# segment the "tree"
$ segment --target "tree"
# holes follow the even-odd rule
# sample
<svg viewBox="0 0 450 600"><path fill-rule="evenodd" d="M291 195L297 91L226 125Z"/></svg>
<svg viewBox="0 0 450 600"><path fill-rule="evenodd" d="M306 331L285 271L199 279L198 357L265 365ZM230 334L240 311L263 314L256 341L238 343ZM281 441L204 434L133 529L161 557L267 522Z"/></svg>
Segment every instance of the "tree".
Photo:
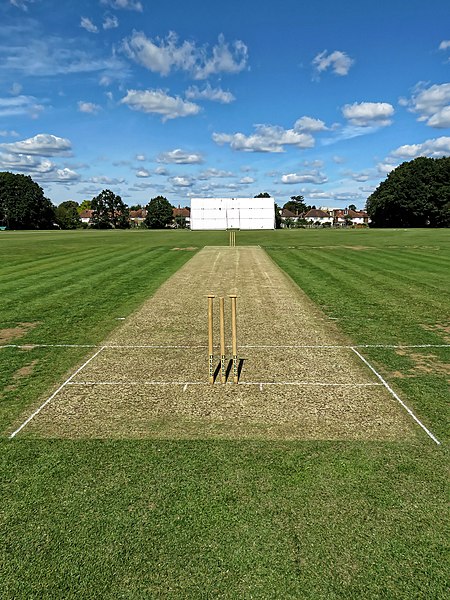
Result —
<svg viewBox="0 0 450 600"><path fill-rule="evenodd" d="M45 197L42 188L28 176L6 172L0 172L0 223L12 229L39 229L52 228L55 217L54 207L49 199Z"/></svg>
<svg viewBox="0 0 450 600"><path fill-rule="evenodd" d="M408 162L404 162L390 173L387 177L367 199L366 209L372 220L372 227L450 227L450 156L438 159L421 157Z"/></svg>
<svg viewBox="0 0 450 600"><path fill-rule="evenodd" d="M292 196L290 201L286 202L282 208L289 210L297 215L303 214L309 211L311 207L306 205L304 202L304 198L301 194L296 196Z"/></svg>
<svg viewBox="0 0 450 600"><path fill-rule="evenodd" d="M357 210L356 205L352 204L351 203L348 207L349 211L350 210L356 211Z"/></svg>
<svg viewBox="0 0 450 600"><path fill-rule="evenodd" d="M140 204L135 204L137 205L133 205L129 207L130 212L131 211L135 211L140 210L142 209L142 205Z"/></svg>
<svg viewBox="0 0 450 600"><path fill-rule="evenodd" d="M260 193L254 196L254 198L269 198L271 197L269 193L265 192L261 193Z"/></svg>
<svg viewBox="0 0 450 600"><path fill-rule="evenodd" d="M160 229L164 228L172 222L173 218L173 207L164 196L158 196L151 199L146 208L147 210L147 214L145 222L148 227L152 229Z"/></svg>
<svg viewBox="0 0 450 600"><path fill-rule="evenodd" d="M75 229L80 227L81 223L78 211L79 206L77 202L73 201L65 201L55 208L55 215L56 223L63 229Z"/></svg>
<svg viewBox="0 0 450 600"><path fill-rule="evenodd" d="M93 223L93 227L101 229L114 228L127 228L130 226L129 221L129 209L123 202L120 196L116 195L110 190L103 190L100 194L92 199L91 208L93 211L92 219Z"/></svg>
<svg viewBox="0 0 450 600"><path fill-rule="evenodd" d="M279 206L275 203L274 205L275 213L275 228L280 230L282 222L281 214Z"/></svg>
<svg viewBox="0 0 450 600"><path fill-rule="evenodd" d="M81 204L79 205L77 209L79 214L85 210L91 210L91 207L92 201L88 200L83 200Z"/></svg>

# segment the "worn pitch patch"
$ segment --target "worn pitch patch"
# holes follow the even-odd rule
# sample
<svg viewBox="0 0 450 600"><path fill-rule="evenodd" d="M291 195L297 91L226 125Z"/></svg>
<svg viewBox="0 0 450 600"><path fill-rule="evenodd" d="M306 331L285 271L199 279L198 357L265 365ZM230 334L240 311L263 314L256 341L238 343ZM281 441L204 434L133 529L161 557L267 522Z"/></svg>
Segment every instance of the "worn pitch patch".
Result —
<svg viewBox="0 0 450 600"><path fill-rule="evenodd" d="M297 348L288 346L350 346L349 342L338 329L274 263L262 249L253 247L207 247L198 253L174 275L137 311L125 320L105 342L101 351L81 368L22 430L20 434L40 437L161 438L300 439L409 439L417 434L416 427L374 375L349 348ZM208 356L204 347L207 340L207 294L226 297L226 343L231 344L228 294L238 294L238 343L246 347L240 353L240 385L208 385ZM215 352L218 359L218 304L215 300ZM172 348L110 348L114 346L180 346ZM254 348L275 345L281 348Z"/></svg>

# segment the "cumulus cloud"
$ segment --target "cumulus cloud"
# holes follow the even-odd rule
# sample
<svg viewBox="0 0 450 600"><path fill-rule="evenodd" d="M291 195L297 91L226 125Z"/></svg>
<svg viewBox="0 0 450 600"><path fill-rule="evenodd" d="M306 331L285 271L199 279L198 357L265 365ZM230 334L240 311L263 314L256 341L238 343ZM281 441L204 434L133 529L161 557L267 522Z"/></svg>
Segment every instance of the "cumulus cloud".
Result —
<svg viewBox="0 0 450 600"><path fill-rule="evenodd" d="M391 152L391 156L410 160L421 156L428 157L437 158L450 155L450 137L443 136L441 137L427 140L423 143L407 145L403 145Z"/></svg>
<svg viewBox="0 0 450 600"><path fill-rule="evenodd" d="M55 136L51 134L37 134L36 136L24 140L6 144L0 144L1 149L13 154L36 155L48 157L58 155L67 156L71 154L71 143L68 139Z"/></svg>
<svg viewBox="0 0 450 600"><path fill-rule="evenodd" d="M165 153L161 153L157 158L157 162L162 163L187 164L198 164L203 163L203 158L201 154L197 153L191 153L184 151L181 149L175 149Z"/></svg>
<svg viewBox="0 0 450 600"><path fill-rule="evenodd" d="M104 19L102 26L104 30L107 30L116 28L120 25L119 24L118 18L114 15L115 16L110 16L106 15Z"/></svg>
<svg viewBox="0 0 450 600"><path fill-rule="evenodd" d="M357 127L382 127L390 125L392 122L391 118L394 113L394 108L391 104L384 102L365 102L357 103L343 105L342 112L345 118L353 125Z"/></svg>
<svg viewBox="0 0 450 600"><path fill-rule="evenodd" d="M304 132L313 133L323 131L328 129L323 121L313 118L307 116L303 116L296 121L294 125L294 130Z"/></svg>
<svg viewBox="0 0 450 600"><path fill-rule="evenodd" d="M439 50L446 50L450 48L450 40L442 40L439 46Z"/></svg>
<svg viewBox="0 0 450 600"><path fill-rule="evenodd" d="M328 179L326 175L318 171L310 171L312 172L299 174L295 173L291 173L282 175L281 179L281 183L286 184L322 184L327 183Z"/></svg>
<svg viewBox="0 0 450 600"><path fill-rule="evenodd" d="M38 102L38 100L34 96L19 95L14 97L2 98L0 96L0 117L5 117L27 115L33 118L37 118L44 109L44 106Z"/></svg>
<svg viewBox="0 0 450 600"><path fill-rule="evenodd" d="M249 176L248 176L241 178L239 181L240 184L247 185L255 183L255 179Z"/></svg>
<svg viewBox="0 0 450 600"><path fill-rule="evenodd" d="M222 90L221 88L212 88L209 82L204 88L200 90L197 86L191 86L185 93L186 98L193 100L208 100L218 102L223 104L227 104L232 102L236 99L231 92Z"/></svg>
<svg viewBox="0 0 450 600"><path fill-rule="evenodd" d="M140 169L136 171L136 176L142 178L146 178L150 177L150 172L146 169Z"/></svg>
<svg viewBox="0 0 450 600"><path fill-rule="evenodd" d="M5 145L0 145L0 170L4 170L13 171L26 174L30 174L40 182L44 181L49 182L63 182L68 183L78 181L81 176L75 171L68 168L60 168L48 158L43 158L38 156L23 154L10 153L1 151Z"/></svg>
<svg viewBox="0 0 450 600"><path fill-rule="evenodd" d="M170 119L195 115L200 111L200 107L194 103L185 101L179 97L171 97L162 90L146 90L142 91L136 90L128 90L126 95L119 103L128 105L133 110L162 115L163 122Z"/></svg>
<svg viewBox="0 0 450 600"><path fill-rule="evenodd" d="M150 71L158 73L163 76L167 76L172 70L179 70L187 72L195 79L199 80L206 79L212 75L222 73L238 73L246 67L248 51L246 46L242 41L236 40L230 44L226 42L223 35L219 36L217 44L213 46L210 54L207 47L198 47L194 42L188 41L180 42L176 33L170 32L166 38L153 40L149 38L142 32L134 31L130 37L123 40L122 48L127 56Z"/></svg>
<svg viewBox="0 0 450 600"><path fill-rule="evenodd" d="M141 161L146 161L147 159L145 155L143 154L137 154L135 157L136 160Z"/></svg>
<svg viewBox="0 0 450 600"><path fill-rule="evenodd" d="M446 128L450 126L450 83L436 84L426 88L420 83L415 89L410 100L403 100L402 103L408 106L410 111L419 114L418 121L425 121L428 126L436 128Z"/></svg>
<svg viewBox="0 0 450 600"><path fill-rule="evenodd" d="M81 112L91 114L97 114L101 109L102 108L98 105L90 102L79 101L78 104L78 108L79 112Z"/></svg>
<svg viewBox="0 0 450 600"><path fill-rule="evenodd" d="M320 53L313 59L312 64L318 73L325 71L329 68L337 75L344 76L348 74L349 70L355 61L344 52L337 50L328 54L326 49L324 51Z"/></svg>
<svg viewBox="0 0 450 600"><path fill-rule="evenodd" d="M137 0L101 0L101 4L106 5L114 9L126 9L135 11L139 12L143 12L143 7L141 2Z"/></svg>
<svg viewBox="0 0 450 600"><path fill-rule="evenodd" d="M86 30L91 33L98 33L98 28L89 18L85 17L81 17L80 27L84 28Z"/></svg>
<svg viewBox="0 0 450 600"><path fill-rule="evenodd" d="M193 181L189 178L184 176L174 176L170 178L169 179L170 183L176 187L190 187L193 185Z"/></svg>
<svg viewBox="0 0 450 600"><path fill-rule="evenodd" d="M212 138L218 145L229 144L233 150L251 152L264 152L279 153L285 151L285 146L294 146L300 148L308 148L313 147L315 142L313 137L308 133L304 133L291 129L284 129L280 126L266 125L256 125L254 134L247 136L240 132L232 134L218 133L213 133Z"/></svg>

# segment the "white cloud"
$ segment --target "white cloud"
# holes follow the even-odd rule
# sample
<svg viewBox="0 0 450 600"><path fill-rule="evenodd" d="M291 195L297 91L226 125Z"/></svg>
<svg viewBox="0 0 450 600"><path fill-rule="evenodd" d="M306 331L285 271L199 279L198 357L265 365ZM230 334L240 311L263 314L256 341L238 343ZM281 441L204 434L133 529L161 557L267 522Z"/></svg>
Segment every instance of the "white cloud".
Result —
<svg viewBox="0 0 450 600"><path fill-rule="evenodd" d="M3 153L1 150L9 145L1 145L0 150L0 170L8 170L26 174L30 174L40 182L44 181L49 182L64 182L66 183L78 181L81 176L73 170L68 168L60 168L49 159L27 154L12 153Z"/></svg>
<svg viewBox="0 0 450 600"><path fill-rule="evenodd" d="M54 156L58 155L67 156L71 154L71 143L68 139L55 136L51 134L37 134L36 136L17 142L6 144L1 144L0 148L10 153L17 154L46 156Z"/></svg>
<svg viewBox="0 0 450 600"><path fill-rule="evenodd" d="M107 30L116 28L120 25L119 24L118 18L114 15L112 16L105 16L102 26L104 30Z"/></svg>
<svg viewBox="0 0 450 600"><path fill-rule="evenodd" d="M146 37L143 32L133 31L131 37L124 39L121 47L127 56L151 71L166 76L173 70L181 70L189 73L196 80L207 79L210 75L222 73L238 73L246 67L247 61L247 48L243 42L238 40L230 44L226 42L223 35L219 36L217 44L213 48L209 56L206 47L197 47L195 42L185 41L180 44L176 33L170 32L166 38L153 40Z"/></svg>
<svg viewBox="0 0 450 600"><path fill-rule="evenodd" d="M161 153L157 158L157 162L162 163L187 164L198 164L203 163L203 158L201 154L197 153L191 153L184 151L181 149L173 149L175 150L164 153Z"/></svg>
<svg viewBox="0 0 450 600"><path fill-rule="evenodd" d="M20 83L16 82L14 82L11 87L10 92L11 94L15 96L20 94L23 88L23 87Z"/></svg>
<svg viewBox="0 0 450 600"><path fill-rule="evenodd" d="M79 112L81 112L91 114L97 114L101 109L102 108L98 105L90 102L79 101L78 104L78 108Z"/></svg>
<svg viewBox="0 0 450 600"><path fill-rule="evenodd" d="M197 175L197 179L202 180L207 180L213 178L227 178L236 176L230 171L221 170L214 168L210 168L203 171Z"/></svg>
<svg viewBox="0 0 450 600"><path fill-rule="evenodd" d="M29 10L28 9L28 4L31 4L35 2L35 0L9 0L11 5L15 6L25 11Z"/></svg>
<svg viewBox="0 0 450 600"><path fill-rule="evenodd" d="M354 64L354 60L348 56L345 52L339 51L335 51L327 55L327 50L320 53L313 59L312 63L316 70L320 73L330 68L337 75L344 76L348 74L350 67Z"/></svg>
<svg viewBox="0 0 450 600"><path fill-rule="evenodd" d="M19 134L14 130L0 130L0 137L19 137Z"/></svg>
<svg viewBox="0 0 450 600"><path fill-rule="evenodd" d="M145 155L143 154L137 154L135 157L136 160L141 161L146 161L147 159Z"/></svg>
<svg viewBox="0 0 450 600"><path fill-rule="evenodd" d="M450 40L442 40L439 46L439 50L446 50L450 48Z"/></svg>
<svg viewBox="0 0 450 600"><path fill-rule="evenodd" d="M150 172L146 169L140 169L136 172L136 176L142 178L146 178L150 177Z"/></svg>
<svg viewBox="0 0 450 600"><path fill-rule="evenodd" d="M251 184L255 182L255 179L249 176L248 176L241 178L239 181L240 184L242 184L246 185Z"/></svg>
<svg viewBox="0 0 450 600"><path fill-rule="evenodd" d="M169 174L167 169L165 167L157 166L159 167L155 168L154 172L156 175L165 176Z"/></svg>
<svg viewBox="0 0 450 600"><path fill-rule="evenodd" d="M111 185L118 185L124 183L125 183L125 179L121 178L111 178L107 176L94 176L89 179L89 182L96 183L94 184Z"/></svg>
<svg viewBox="0 0 450 600"><path fill-rule="evenodd" d="M323 121L313 118L307 116L303 116L296 121L294 125L294 130L298 131L303 132L313 133L326 130L328 129Z"/></svg>
<svg viewBox="0 0 450 600"><path fill-rule="evenodd" d="M201 90L196 86L191 86L185 93L186 98L193 100L208 100L222 103L223 104L227 104L232 102L236 99L231 92L222 90L221 88L212 88L209 83Z"/></svg>
<svg viewBox="0 0 450 600"><path fill-rule="evenodd" d="M347 177L349 177L354 180L358 182L365 182L372 178L373 178L374 174L370 171L366 170L368 171L355 172L349 171L345 171L344 174Z"/></svg>
<svg viewBox="0 0 450 600"><path fill-rule="evenodd" d="M322 184L327 183L328 179L325 174L318 171L310 171L312 172L302 174L292 173L282 175L281 179L281 183L286 184L297 184L301 183L305 184L307 183L318 184Z"/></svg>
<svg viewBox="0 0 450 600"><path fill-rule="evenodd" d="M450 128L450 105L439 110L433 115L428 119L427 123L430 127L439 128Z"/></svg>
<svg viewBox="0 0 450 600"><path fill-rule="evenodd" d="M124 9L133 10L139 12L143 12L143 7L141 2L137 0L101 0L101 4L106 5L112 8L117 9Z"/></svg>
<svg viewBox="0 0 450 600"><path fill-rule="evenodd" d="M176 176L169 178L169 180L175 187L190 187L194 184L190 178L183 176Z"/></svg>
<svg viewBox="0 0 450 600"><path fill-rule="evenodd" d="M256 125L254 134L247 136L242 133L229 134L221 133L213 133L212 138L217 144L222 145L228 143L233 150L252 152L267 152L278 153L286 151L284 147L291 145L300 148L309 148L314 146L314 139L309 133L302 133L290 128L286 130L279 126L267 125Z"/></svg>
<svg viewBox="0 0 450 600"><path fill-rule="evenodd" d="M419 114L418 121L426 121L426 125L436 128L445 128L450 126L450 83L436 84L424 89L423 84L418 84L410 100L408 101L403 99L403 104L410 106L409 110Z"/></svg>
<svg viewBox="0 0 450 600"><path fill-rule="evenodd" d="M16 39L14 45L0 44L0 62L3 74L8 74L12 77L17 77L18 73L29 77L48 76L53 78L59 75L82 73L102 72L112 79L123 79L128 73L128 67L124 61L120 59L113 53L109 56L95 56L93 52L81 47L78 38L64 38L57 36L44 36L33 39L27 30L24 34Z"/></svg>
<svg viewBox="0 0 450 600"><path fill-rule="evenodd" d="M383 102L365 102L357 103L343 105L342 112L345 118L353 125L357 127L382 127L390 125L392 123L391 118L394 113L394 108L391 104Z"/></svg>
<svg viewBox="0 0 450 600"><path fill-rule="evenodd" d="M127 104L131 109L147 113L153 113L162 115L163 122L170 119L195 115L200 111L200 107L194 103L185 101L179 97L171 97L162 90L147 90L143 91L135 90L127 90L127 95L119 102L122 104Z"/></svg>
<svg viewBox="0 0 450 600"><path fill-rule="evenodd" d="M81 17L80 27L84 28L86 30L91 33L98 33L98 28L89 18L85 17Z"/></svg>
<svg viewBox="0 0 450 600"><path fill-rule="evenodd" d="M450 137L443 136L438 138L430 139L422 143L409 145L404 145L391 152L391 156L402 158L409 160L421 156L436 158L450 155Z"/></svg>
<svg viewBox="0 0 450 600"><path fill-rule="evenodd" d="M236 73L240 72L246 68L248 56L248 50L246 45L240 40L234 41L231 45L231 50L229 44L225 42L224 36L221 34L218 39L218 44L213 47L212 52L212 56L202 61L203 65L195 69L194 75L195 79L205 79L214 74L223 73Z"/></svg>
<svg viewBox="0 0 450 600"><path fill-rule="evenodd" d="M44 109L44 106L38 103L37 99L32 96L20 95L18 96L3 98L0 97L0 117L5 117L27 115L33 118L37 118Z"/></svg>

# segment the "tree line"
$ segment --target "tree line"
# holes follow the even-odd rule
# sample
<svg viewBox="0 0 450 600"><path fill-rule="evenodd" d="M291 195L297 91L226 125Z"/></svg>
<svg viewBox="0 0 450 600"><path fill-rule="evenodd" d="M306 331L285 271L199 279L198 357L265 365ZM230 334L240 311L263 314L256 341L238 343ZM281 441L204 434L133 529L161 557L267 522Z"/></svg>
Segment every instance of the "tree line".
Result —
<svg viewBox="0 0 450 600"><path fill-rule="evenodd" d="M86 200L79 204L75 201L66 201L57 206L53 205L49 199L45 197L42 188L28 176L6 172L0 172L0 225L9 229L75 229L84 227L80 215L85 210L92 210L92 216L90 226L99 229L125 229L130 227L130 210L144 208L146 212L144 227L157 229L166 227L174 221L173 214L173 207L164 196L153 197L145 208L139 205L130 208L125 204L120 196L115 194L110 190L104 190L91 200ZM176 224L182 228L185 224L183 218L175 217Z"/></svg>
<svg viewBox="0 0 450 600"><path fill-rule="evenodd" d="M391 172L387 177L367 199L366 209L372 221L371 227L450 227L450 157L436 158L421 157L402 164ZM29 176L0 171L0 226L12 229L44 229L51 228L74 229L82 226L80 212L89 207L92 211L92 228L130 228L130 209L121 198L110 190L104 190L90 201L85 201L80 204L74 201L67 201L55 207L45 195L41 187ZM145 208L147 213L143 226L150 228L163 228L173 222L173 207L165 197L158 196L151 199ZM303 196L293 196L283 207L298 215L306 213L312 207L305 204ZM275 214L277 225L281 223L280 208L275 204ZM271 197L266 191L254 197ZM183 226L182 218L178 224Z"/></svg>

